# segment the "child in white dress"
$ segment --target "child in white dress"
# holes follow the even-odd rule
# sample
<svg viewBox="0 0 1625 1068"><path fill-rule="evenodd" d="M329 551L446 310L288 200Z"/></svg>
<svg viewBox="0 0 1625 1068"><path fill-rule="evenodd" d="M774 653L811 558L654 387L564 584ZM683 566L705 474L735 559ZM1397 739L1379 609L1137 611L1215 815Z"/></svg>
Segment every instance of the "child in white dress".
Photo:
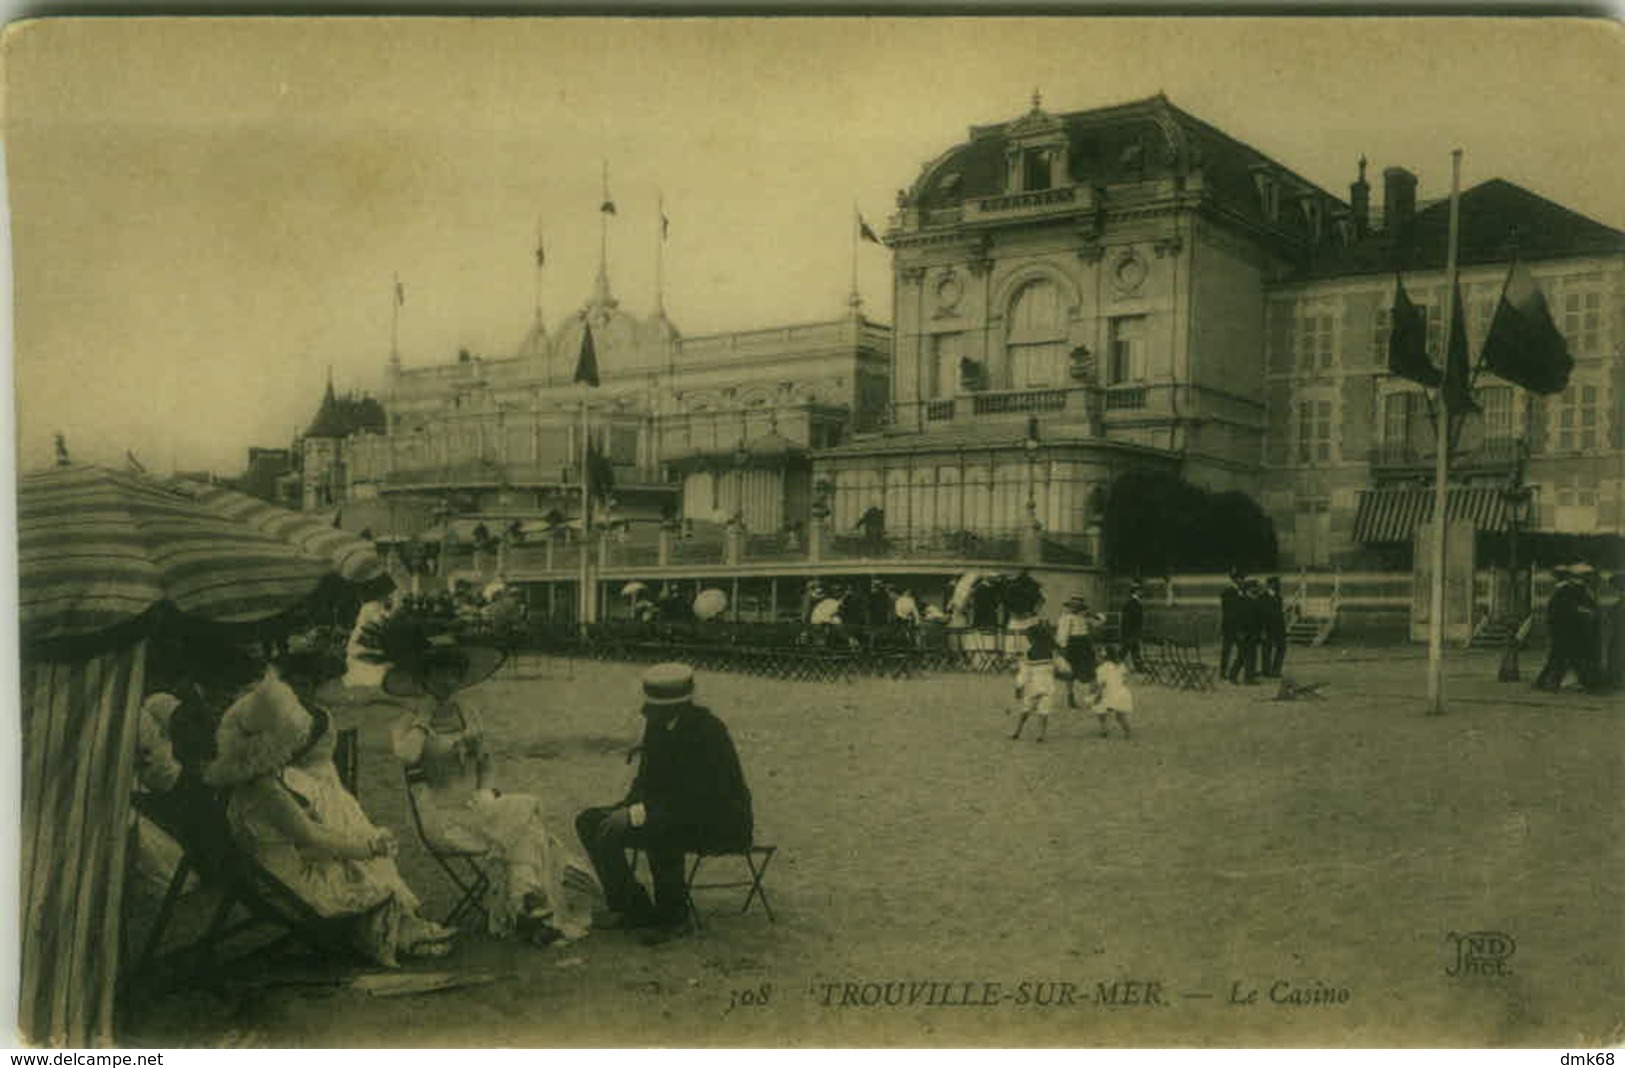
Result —
<svg viewBox="0 0 1625 1068"><path fill-rule="evenodd" d="M1100 726L1101 737L1108 737L1108 716L1114 717L1125 738L1131 736L1127 716L1133 709L1133 695L1127 683L1128 670L1121 661L1119 651L1114 647L1108 647L1102 655L1095 671L1095 696L1094 707Z"/></svg>

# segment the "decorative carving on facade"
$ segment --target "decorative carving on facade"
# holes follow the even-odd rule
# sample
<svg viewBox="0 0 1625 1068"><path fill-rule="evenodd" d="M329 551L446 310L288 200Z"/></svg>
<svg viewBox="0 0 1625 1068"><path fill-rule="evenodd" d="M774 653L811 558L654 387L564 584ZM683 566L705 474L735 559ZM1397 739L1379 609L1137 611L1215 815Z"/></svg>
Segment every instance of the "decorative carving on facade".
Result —
<svg viewBox="0 0 1625 1068"><path fill-rule="evenodd" d="M899 268L899 276L907 285L917 285L924 279L926 272L925 266L906 266Z"/></svg>
<svg viewBox="0 0 1625 1068"><path fill-rule="evenodd" d="M963 284L953 267L949 267L942 272L937 281L934 290L937 317L945 317L957 314L964 290Z"/></svg>
<svg viewBox="0 0 1625 1068"><path fill-rule="evenodd" d="M1159 239L1153 243L1154 252L1157 258L1176 256L1182 251L1184 246L1182 237L1178 235Z"/></svg>
<svg viewBox="0 0 1625 1068"><path fill-rule="evenodd" d="M1087 264L1092 265L1098 264L1104 257L1105 253L1104 245L1097 241L1087 241L1077 249L1077 254L1080 260Z"/></svg>
<svg viewBox="0 0 1625 1068"><path fill-rule="evenodd" d="M1112 285L1118 296L1127 296L1136 294L1141 290L1149 273L1149 267L1143 255L1133 246L1128 246L1115 259L1110 272Z"/></svg>

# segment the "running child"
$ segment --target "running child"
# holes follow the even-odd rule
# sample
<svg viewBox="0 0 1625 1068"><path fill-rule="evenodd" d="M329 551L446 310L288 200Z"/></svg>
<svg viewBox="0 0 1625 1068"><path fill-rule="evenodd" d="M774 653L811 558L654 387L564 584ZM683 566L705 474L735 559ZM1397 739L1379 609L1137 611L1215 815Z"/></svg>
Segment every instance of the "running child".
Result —
<svg viewBox="0 0 1625 1068"><path fill-rule="evenodd" d="M1128 672L1116 647L1106 647L1095 670L1095 696L1094 707L1100 726L1101 737L1108 737L1108 715L1114 717L1125 738L1132 736L1127 717L1133 709L1133 695L1127 683Z"/></svg>
<svg viewBox="0 0 1625 1068"><path fill-rule="evenodd" d="M1037 742L1044 740L1056 685L1054 657L1055 653L1054 635L1047 624L1039 622L1030 629L1028 636L1028 647L1021 659L1016 680L1016 692L1022 704L1018 722L1011 739L1018 740L1029 717L1036 714L1039 718Z"/></svg>

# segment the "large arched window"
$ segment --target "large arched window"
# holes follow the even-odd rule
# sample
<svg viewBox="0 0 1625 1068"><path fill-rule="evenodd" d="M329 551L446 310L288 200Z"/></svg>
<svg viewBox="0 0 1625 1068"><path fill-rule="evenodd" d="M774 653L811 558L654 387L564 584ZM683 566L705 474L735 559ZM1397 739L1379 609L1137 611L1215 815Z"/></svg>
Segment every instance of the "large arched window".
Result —
<svg viewBox="0 0 1625 1068"><path fill-rule="evenodd" d="M1066 365L1066 307L1060 287L1049 280L1037 280L1022 286L1012 302L1007 320L1006 389L1026 389L1059 386L1065 383Z"/></svg>

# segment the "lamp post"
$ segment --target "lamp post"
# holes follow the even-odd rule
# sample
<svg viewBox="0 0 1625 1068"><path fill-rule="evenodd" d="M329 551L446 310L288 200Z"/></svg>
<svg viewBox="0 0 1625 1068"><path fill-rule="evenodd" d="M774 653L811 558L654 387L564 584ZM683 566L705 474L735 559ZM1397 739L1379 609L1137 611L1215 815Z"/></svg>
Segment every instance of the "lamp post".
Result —
<svg viewBox="0 0 1625 1068"><path fill-rule="evenodd" d="M1524 616L1520 584L1518 578L1518 537L1532 500L1533 488L1523 484L1521 457L1508 486L1501 491L1501 498L1507 510L1509 533L1509 597L1512 621L1497 679L1502 682L1520 682L1519 653L1521 624Z"/></svg>

